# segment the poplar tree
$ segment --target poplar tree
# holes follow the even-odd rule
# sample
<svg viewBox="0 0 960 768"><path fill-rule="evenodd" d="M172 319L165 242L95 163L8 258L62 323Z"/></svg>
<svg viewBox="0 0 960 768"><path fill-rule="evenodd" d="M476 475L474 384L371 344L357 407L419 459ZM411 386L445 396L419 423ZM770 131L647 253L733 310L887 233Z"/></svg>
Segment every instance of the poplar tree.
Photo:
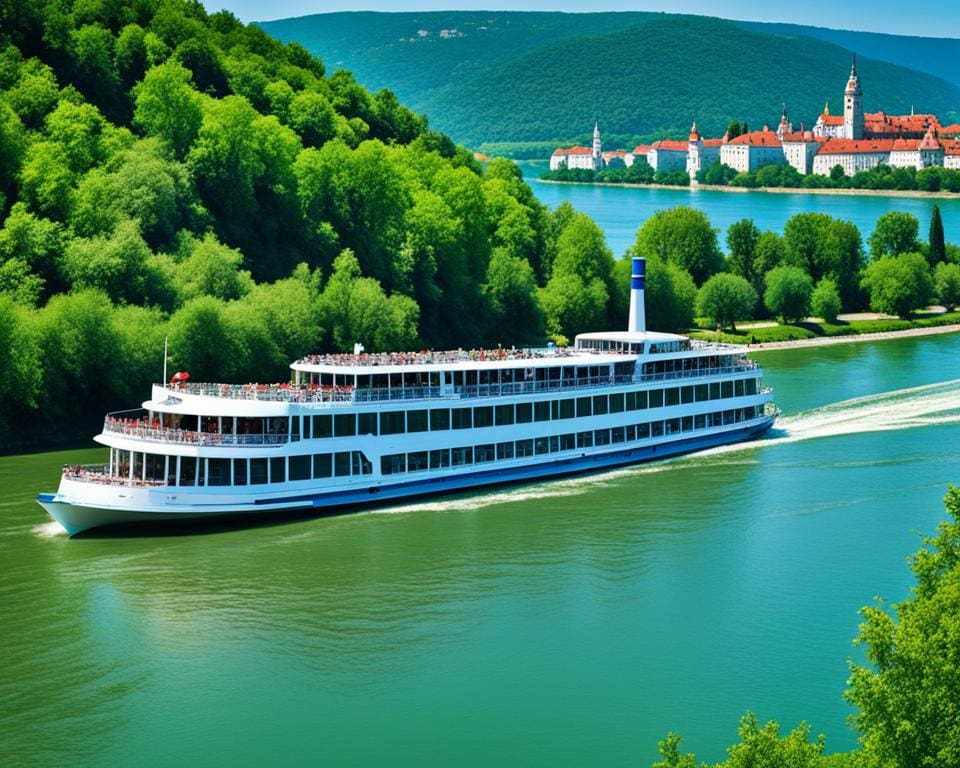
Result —
<svg viewBox="0 0 960 768"><path fill-rule="evenodd" d="M944 232L940 211L938 206L934 205L930 224L929 235L929 244L928 261L933 268L939 263L946 261L946 250Z"/></svg>

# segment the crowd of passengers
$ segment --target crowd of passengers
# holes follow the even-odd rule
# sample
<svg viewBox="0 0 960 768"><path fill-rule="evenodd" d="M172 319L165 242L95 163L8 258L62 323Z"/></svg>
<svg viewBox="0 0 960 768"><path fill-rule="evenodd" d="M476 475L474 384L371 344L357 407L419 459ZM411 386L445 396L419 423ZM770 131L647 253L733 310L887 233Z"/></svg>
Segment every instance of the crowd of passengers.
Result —
<svg viewBox="0 0 960 768"><path fill-rule="evenodd" d="M327 402L349 400L353 389L351 385L323 386L317 384L301 385L286 383L262 384L258 383L242 384L202 383L193 383L177 382L170 387L186 393L237 399L253 399L282 400L286 402Z"/></svg>
<svg viewBox="0 0 960 768"><path fill-rule="evenodd" d="M164 484L162 480L143 480L139 478L128 479L128 465L120 465L118 476L111 476L105 472L103 468L97 467L88 467L81 465L65 465L63 469L63 476L69 479L73 479L104 484L131 486L158 486Z"/></svg>
<svg viewBox="0 0 960 768"><path fill-rule="evenodd" d="M484 361L523 360L571 356L576 353L573 349L566 347L552 347L548 349L513 348L499 348L493 349L477 349L465 350L461 349L445 351L422 350L418 352L394 352L347 354L318 354L308 356L298 361L299 364L349 366L387 366L425 364L446 364L467 361Z"/></svg>

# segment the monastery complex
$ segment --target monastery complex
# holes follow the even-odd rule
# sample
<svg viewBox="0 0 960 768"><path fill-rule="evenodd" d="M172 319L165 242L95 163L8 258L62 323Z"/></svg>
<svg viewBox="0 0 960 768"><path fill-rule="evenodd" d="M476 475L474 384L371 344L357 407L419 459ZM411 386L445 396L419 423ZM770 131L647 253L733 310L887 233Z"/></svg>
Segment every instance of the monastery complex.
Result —
<svg viewBox="0 0 960 768"><path fill-rule="evenodd" d="M751 172L770 164L790 164L801 174L829 175L835 166L840 166L848 176L885 164L894 167L912 167L918 170L932 166L960 169L960 124L942 126L934 114L887 115L882 112L863 113L862 91L854 60L844 93L843 115L830 115L828 105L809 130L801 124L797 131L789 121L784 107L779 124L774 131L767 127L734 137L702 138L694 122L687 140L664 139L626 151L603 152L599 124L595 125L592 147L558 148L551 156L550 169L586 169L596 171L609 167L629 167L640 158L644 158L654 171L686 171L693 180L699 171L719 162L739 172Z"/></svg>

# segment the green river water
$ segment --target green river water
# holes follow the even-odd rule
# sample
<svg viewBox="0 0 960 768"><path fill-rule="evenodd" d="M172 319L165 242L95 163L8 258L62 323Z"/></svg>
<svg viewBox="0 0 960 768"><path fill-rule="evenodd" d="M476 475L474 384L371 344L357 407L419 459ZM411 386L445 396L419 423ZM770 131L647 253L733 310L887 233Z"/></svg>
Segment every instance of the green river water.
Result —
<svg viewBox="0 0 960 768"><path fill-rule="evenodd" d="M912 583L904 559L944 516L941 499L949 482L960 481L957 423L960 418L960 335L762 353L762 362L785 415L767 441L621 471L434 500L358 514L207 534L67 539L32 499L37 491L54 490L62 463L97 460L100 449L0 458L0 765L290 765L650 765L659 739L674 729L702 759L720 759L736 737L737 718L749 708L790 728L804 717L827 736L831 752L854 746L842 695L860 607L877 595L902 600Z"/></svg>

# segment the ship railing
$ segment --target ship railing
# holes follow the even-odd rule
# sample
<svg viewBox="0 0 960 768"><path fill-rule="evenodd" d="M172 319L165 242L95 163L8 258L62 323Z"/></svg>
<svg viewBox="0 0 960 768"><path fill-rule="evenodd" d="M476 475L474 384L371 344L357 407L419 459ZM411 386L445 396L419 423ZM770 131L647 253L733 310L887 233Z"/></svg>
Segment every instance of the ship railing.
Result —
<svg viewBox="0 0 960 768"><path fill-rule="evenodd" d="M103 431L149 441L207 446L258 446L287 444L292 439L288 434L225 434L153 426L145 422L119 419L108 416L104 421Z"/></svg>
<svg viewBox="0 0 960 768"><path fill-rule="evenodd" d="M186 394L233 399L278 402L307 403L340 402L349 402L352 398L352 387L299 386L290 384L227 384L188 382L165 387L171 394Z"/></svg>
<svg viewBox="0 0 960 768"><path fill-rule="evenodd" d="M71 480L96 484L133 487L158 487L166 484L161 480L144 480L137 478L132 479L128 477L113 476L109 474L109 464L97 464L93 465L63 465L63 477Z"/></svg>
<svg viewBox="0 0 960 768"><path fill-rule="evenodd" d="M673 371L657 373L640 374L633 380L642 382L689 378L694 378L743 372L759 369L759 364L754 361L746 361L742 364L731 366Z"/></svg>

